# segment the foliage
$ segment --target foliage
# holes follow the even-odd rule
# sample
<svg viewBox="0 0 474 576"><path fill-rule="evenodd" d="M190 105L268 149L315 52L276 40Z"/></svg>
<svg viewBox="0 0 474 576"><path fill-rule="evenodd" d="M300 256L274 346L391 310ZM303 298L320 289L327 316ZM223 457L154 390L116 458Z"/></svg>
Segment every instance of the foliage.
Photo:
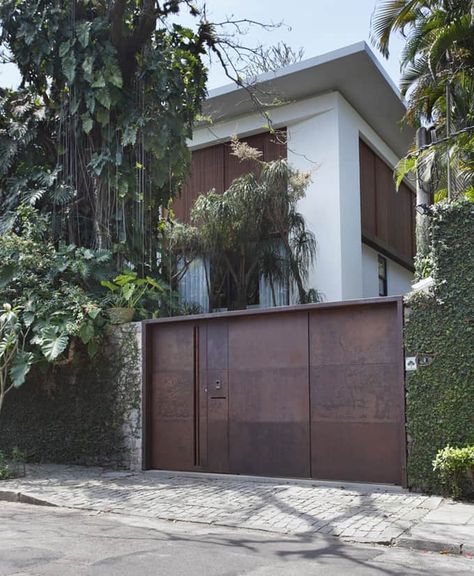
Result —
<svg viewBox="0 0 474 576"><path fill-rule="evenodd" d="M253 162L255 172L236 178L222 195L212 191L198 197L191 213L192 225L178 224L170 228L169 245L172 252L179 256L184 265L179 272L185 272L190 262L197 258L203 259L206 270L212 269L212 277L207 279L211 310L217 306L223 285L229 277L235 289L235 296L229 307L236 309L245 308L252 299L252 290L261 274L268 280L271 287L275 304L275 282L295 283L300 303L305 303L314 298L315 293L305 288L308 270L315 257L316 244L313 234L307 230L302 216L297 210L297 203L304 195L311 177L290 168L285 160L263 162L259 160L260 153L246 144L233 140L233 153L241 159Z"/></svg>
<svg viewBox="0 0 474 576"><path fill-rule="evenodd" d="M24 383L26 376L30 369L33 361L33 354L26 349L28 332L31 326L27 326L20 316L20 309L14 308L9 304L4 304L0 313L0 410L1 410L5 397L12 389L20 387Z"/></svg>
<svg viewBox="0 0 474 576"><path fill-rule="evenodd" d="M19 221L19 229L0 235L0 301L5 303L0 320L1 345L0 356L1 391L0 398L0 407L7 392L22 385L33 363L60 362L70 361L77 339L86 344L91 355L96 353L104 324L98 298L92 295L100 287L97 278L105 274L111 259L111 253L103 250L98 251L60 244L57 248L52 244L42 239L42 233L47 224L32 211L26 211Z"/></svg>
<svg viewBox="0 0 474 576"><path fill-rule="evenodd" d="M153 0L117 0L113 2L82 0L31 2L24 0L0 0L0 45L8 50L22 75L22 88L0 94L0 193L3 220L11 223L12 210L26 201L53 215L54 237L79 246L105 248L119 245L124 256L137 265L153 265L156 246L159 207L166 204L185 175L188 161L186 138L190 136L193 122L205 95L206 74L202 59L205 48L212 39L211 26L200 18L197 33L176 23L175 17L183 7L197 19L200 13L186 1L178 0L159 4Z"/></svg>
<svg viewBox="0 0 474 576"><path fill-rule="evenodd" d="M471 0L458 0L452 3L441 0L379 0L372 18L372 39L386 57L389 53L389 43L393 34L400 32L405 36L405 45L401 59L402 76L400 86L403 95L407 96L408 109L405 118L410 124L418 126L434 123L432 142L420 151L411 153L399 166L400 178L411 172L422 172L425 180L431 182L436 201L446 197L448 161L454 176L451 180L454 196L462 197L466 188L474 183L474 13ZM450 133L447 132L447 115L451 120Z"/></svg>
<svg viewBox="0 0 474 576"><path fill-rule="evenodd" d="M460 448L449 446L439 450L433 462L433 469L437 474L448 492L451 496L456 498L464 496L467 497L471 496L474 497L474 445L467 446Z"/></svg>
<svg viewBox="0 0 474 576"><path fill-rule="evenodd" d="M108 289L111 293L110 297L105 299L111 306L131 308L135 309L145 296L152 297L162 293L166 290L163 285L152 278L148 276L144 278L139 278L136 272L132 271L126 271L119 275L112 281L102 280L101 285Z"/></svg>
<svg viewBox="0 0 474 576"><path fill-rule="evenodd" d="M81 343L77 344L76 352L71 362L58 364L48 364L45 370L40 370L35 364L26 385L13 394L5 404L0 421L0 448L7 455L17 446L26 456L28 462L47 462L71 464L117 466L128 466L130 455L125 430L130 439L139 437L140 420L135 421L130 416L140 411L141 368L140 355L135 331L130 325L106 331L103 342L96 356L90 358Z"/></svg>
<svg viewBox="0 0 474 576"><path fill-rule="evenodd" d="M9 464L5 455L1 450L0 452L0 480L7 480L12 478L16 475L12 469Z"/></svg>
<svg viewBox="0 0 474 576"><path fill-rule="evenodd" d="M434 359L431 364L407 375L407 422L410 444L408 464L409 482L412 486L432 490L440 490L440 479L433 473L432 462L438 450L448 445L459 446L474 443L474 412L471 407L474 396L474 302L472 288L474 281L474 259L472 255L472 239L474 235L474 215L473 206L469 201L435 204L430 217L430 228L431 242L429 258L434 285L428 293L414 293L407 300L409 315L405 330L405 346L407 354L422 353L432 355Z"/></svg>

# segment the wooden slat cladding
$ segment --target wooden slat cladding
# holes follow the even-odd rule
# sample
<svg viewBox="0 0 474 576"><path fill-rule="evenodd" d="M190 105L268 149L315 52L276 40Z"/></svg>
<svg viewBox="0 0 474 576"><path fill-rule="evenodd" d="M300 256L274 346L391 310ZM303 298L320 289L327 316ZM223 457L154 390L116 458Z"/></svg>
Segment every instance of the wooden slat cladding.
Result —
<svg viewBox="0 0 474 576"><path fill-rule="evenodd" d="M181 193L173 204L173 210L176 216L179 220L187 222L193 205L198 196L202 193L215 188L218 193L224 192L224 154L225 152L223 144L197 150L192 153L192 165L190 175Z"/></svg>
<svg viewBox="0 0 474 576"><path fill-rule="evenodd" d="M368 146L361 139L359 143L360 159L360 177L362 232L363 239L378 249L393 257L400 263L411 268L415 252L415 195L409 187L403 182L397 193L393 177L393 170Z"/></svg>
<svg viewBox="0 0 474 576"><path fill-rule="evenodd" d="M190 175L181 193L173 204L173 210L177 218L184 222L189 222L190 213L193 205L198 196L214 188L217 193L223 193L230 185L232 180L247 173L256 172L257 166L256 162L246 161L242 162L232 155L230 142L221 144L193 151ZM261 160L270 161L286 157L287 153L286 142L286 129L281 129L277 134L263 133L240 140L259 150L263 153Z"/></svg>

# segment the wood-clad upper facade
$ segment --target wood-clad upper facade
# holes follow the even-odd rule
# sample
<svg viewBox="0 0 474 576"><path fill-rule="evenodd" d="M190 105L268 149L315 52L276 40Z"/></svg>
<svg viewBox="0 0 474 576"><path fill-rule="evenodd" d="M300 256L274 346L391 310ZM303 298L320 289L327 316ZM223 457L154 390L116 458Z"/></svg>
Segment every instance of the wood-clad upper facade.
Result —
<svg viewBox="0 0 474 576"><path fill-rule="evenodd" d="M393 169L384 162L364 141L359 140L362 237L365 242L398 262L406 267L412 268L416 250L415 241L415 213L416 197L414 192L403 182L397 192L393 176Z"/></svg>
<svg viewBox="0 0 474 576"><path fill-rule="evenodd" d="M230 142L226 142L193 151L190 175L180 195L173 204L173 210L179 221L188 222L193 204L199 195L214 189L218 193L223 193L230 185L234 179L245 174L253 172L257 169L257 163L250 161L241 161L233 155ZM261 159L265 162L287 157L287 150L285 139L285 130L279 130L277 134L267 132L240 139L244 142L262 152Z"/></svg>
<svg viewBox="0 0 474 576"><path fill-rule="evenodd" d="M359 145L361 216L362 239L365 243L393 259L406 268L412 269L415 252L415 193L404 183L396 190L393 175L393 169L361 139ZM193 151L190 175L180 195L173 204L173 211L180 221L189 222L192 206L199 195L213 189L218 193L223 193L235 178L247 173L257 170L257 163L250 161L241 161L233 155L230 142L226 142ZM241 139L262 152L261 160L268 161L287 157L287 147L285 141L285 130L280 130L277 136L267 132Z"/></svg>

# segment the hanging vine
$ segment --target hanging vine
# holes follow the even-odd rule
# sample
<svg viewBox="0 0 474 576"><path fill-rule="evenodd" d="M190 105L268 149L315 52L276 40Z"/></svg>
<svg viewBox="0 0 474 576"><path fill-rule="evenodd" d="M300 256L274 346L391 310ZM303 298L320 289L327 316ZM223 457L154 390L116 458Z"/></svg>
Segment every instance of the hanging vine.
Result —
<svg viewBox="0 0 474 576"><path fill-rule="evenodd" d="M40 110L44 120L41 130L55 153L43 158L42 170L51 177L43 188L54 189L59 202L46 193L35 196L31 202L52 214L53 232L56 237L78 245L113 249L124 258L142 267L153 267L155 261L160 206L166 206L184 177L188 163L186 140L191 134L192 124L205 95L206 72L202 58L210 38L208 27L203 22L196 31L166 21L185 6L195 15L188 3L177 0L162 4L154 1L117 0L113 2L98 0L41 0L35 1L2 0L0 4L1 44L9 50L22 75L22 89L26 97ZM13 195L7 185L0 185L0 194L9 199L2 212L3 222L24 199L21 194ZM39 185L27 174L26 188L39 189ZM11 177L11 169L18 170L18 163L13 162L4 172ZM18 98L18 93L4 94L3 97Z"/></svg>

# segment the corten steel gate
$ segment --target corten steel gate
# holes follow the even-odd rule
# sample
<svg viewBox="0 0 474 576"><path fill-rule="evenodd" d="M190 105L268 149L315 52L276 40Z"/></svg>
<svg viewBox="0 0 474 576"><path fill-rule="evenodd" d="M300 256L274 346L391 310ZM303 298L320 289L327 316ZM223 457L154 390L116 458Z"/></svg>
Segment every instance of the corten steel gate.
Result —
<svg viewBox="0 0 474 576"><path fill-rule="evenodd" d="M405 450L404 379L402 336L402 301L399 297L344 302L152 320L144 323L145 392L144 397L145 430L144 451L146 468L390 483L405 485Z"/></svg>

